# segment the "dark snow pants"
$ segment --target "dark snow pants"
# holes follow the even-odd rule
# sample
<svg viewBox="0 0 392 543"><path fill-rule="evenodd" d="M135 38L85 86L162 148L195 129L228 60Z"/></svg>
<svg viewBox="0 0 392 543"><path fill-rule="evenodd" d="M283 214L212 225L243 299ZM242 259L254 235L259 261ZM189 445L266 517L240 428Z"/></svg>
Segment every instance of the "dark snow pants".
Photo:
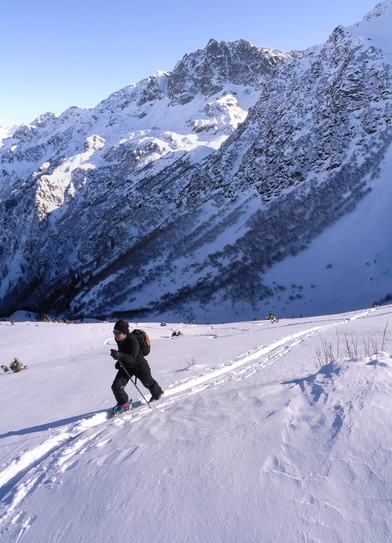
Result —
<svg viewBox="0 0 392 543"><path fill-rule="evenodd" d="M150 367L146 360L146 363L142 363L137 366L131 371L127 371L131 377L135 376L143 385L143 386L149 390L152 396L158 397L162 394L162 390L160 386L152 376ZM128 383L129 379L124 370L120 369L115 378L111 387L118 405L124 405L129 399L128 395L125 391L125 387Z"/></svg>

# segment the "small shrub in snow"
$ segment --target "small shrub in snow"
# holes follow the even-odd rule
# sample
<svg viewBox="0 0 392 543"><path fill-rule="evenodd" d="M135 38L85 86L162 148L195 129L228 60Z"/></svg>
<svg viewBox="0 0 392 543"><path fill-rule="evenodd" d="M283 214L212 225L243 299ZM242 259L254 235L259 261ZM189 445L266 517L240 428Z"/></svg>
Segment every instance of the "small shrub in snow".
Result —
<svg viewBox="0 0 392 543"><path fill-rule="evenodd" d="M48 315L44 314L43 316L42 314L42 322L52 322L52 320Z"/></svg>
<svg viewBox="0 0 392 543"><path fill-rule="evenodd" d="M10 365L10 369L15 373L17 373L27 368L27 366L22 364L18 358L14 358L11 363Z"/></svg>
<svg viewBox="0 0 392 543"><path fill-rule="evenodd" d="M4 365L1 365L1 367L5 373L9 371L10 371L8 367Z"/></svg>
<svg viewBox="0 0 392 543"><path fill-rule="evenodd" d="M279 319L275 317L275 316L271 310L269 314L267 318L266 316L266 320L268 320L272 323L276 323L279 322Z"/></svg>
<svg viewBox="0 0 392 543"><path fill-rule="evenodd" d="M363 356L368 357L381 352L385 351L387 340L387 335L388 323L387 323L380 338L374 337L362 338L362 345L360 345L360 341L352 335L351 336L345 335L344 340L343 348L341 348L339 335L337 334L337 340L335 346L324 338L321 339L321 347L316 348L316 355L318 362L318 367L321 368L325 365L342 357L346 357L350 359L357 359Z"/></svg>
<svg viewBox="0 0 392 543"><path fill-rule="evenodd" d="M186 359L186 364L187 362L188 367L191 367L196 365L196 360L194 356L193 355L192 360L188 361L190 360Z"/></svg>

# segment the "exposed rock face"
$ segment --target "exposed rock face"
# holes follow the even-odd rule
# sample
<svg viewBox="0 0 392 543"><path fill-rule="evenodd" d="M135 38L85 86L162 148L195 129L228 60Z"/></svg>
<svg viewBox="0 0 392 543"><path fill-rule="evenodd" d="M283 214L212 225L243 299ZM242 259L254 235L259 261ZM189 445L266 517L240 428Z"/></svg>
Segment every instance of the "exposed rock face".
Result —
<svg viewBox="0 0 392 543"><path fill-rule="evenodd" d="M168 95L172 102L184 105L196 97L199 92L204 96L212 96L226 89L228 82L240 86L244 85L253 88L260 88L265 79L271 72L271 68L281 61L287 60L287 55L279 51L273 51L267 48L258 48L243 40L236 42L218 42L212 38L205 49L185 56L176 66L170 75L168 83Z"/></svg>

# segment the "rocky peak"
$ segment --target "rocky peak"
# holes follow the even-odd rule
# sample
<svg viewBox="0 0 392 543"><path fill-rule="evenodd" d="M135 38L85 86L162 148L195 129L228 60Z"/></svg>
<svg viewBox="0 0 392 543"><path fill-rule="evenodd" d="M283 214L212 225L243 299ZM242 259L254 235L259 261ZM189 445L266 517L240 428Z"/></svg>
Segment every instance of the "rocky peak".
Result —
<svg viewBox="0 0 392 543"><path fill-rule="evenodd" d="M173 104L184 104L189 102L199 93L207 97L211 96L222 90L229 83L241 85L246 85L256 88L260 88L260 80L271 74L275 65L287 60L290 56L282 52L263 47L256 47L245 40L241 40L232 42L218 41L211 39L205 49L186 55L175 67L169 78L168 85L168 95Z"/></svg>

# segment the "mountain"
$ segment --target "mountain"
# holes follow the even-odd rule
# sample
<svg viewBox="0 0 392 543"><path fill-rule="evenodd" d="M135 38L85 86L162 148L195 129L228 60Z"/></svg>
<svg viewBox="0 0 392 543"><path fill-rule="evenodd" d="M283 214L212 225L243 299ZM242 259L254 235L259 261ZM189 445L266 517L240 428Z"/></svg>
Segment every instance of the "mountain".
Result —
<svg viewBox="0 0 392 543"><path fill-rule="evenodd" d="M1 159L0 212L3 241L1 248L1 312L4 316L20 308L65 316L115 316L214 321L246 319L273 311L282 314L317 314L355 309L390 300L392 289L389 203L391 199L392 45L388 30L392 22L392 1L382 2L359 23L347 28L337 27L326 43L301 52L287 53L256 47L243 40L236 42L209 42L206 48L184 57L170 73L160 73L115 93L92 110L71 108L58 118L49 113L38 118L32 125L19 127L11 137L2 140Z"/></svg>

